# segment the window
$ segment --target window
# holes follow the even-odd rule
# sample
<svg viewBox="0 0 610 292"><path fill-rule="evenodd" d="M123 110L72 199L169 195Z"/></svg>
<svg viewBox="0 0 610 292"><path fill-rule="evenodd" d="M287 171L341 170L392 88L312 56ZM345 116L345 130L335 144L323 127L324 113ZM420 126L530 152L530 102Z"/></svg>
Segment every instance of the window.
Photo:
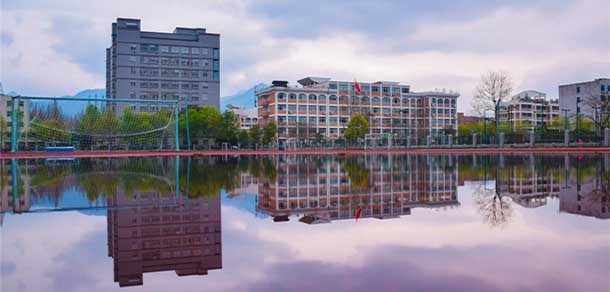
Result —
<svg viewBox="0 0 610 292"><path fill-rule="evenodd" d="M208 53L208 49L206 48L201 48L201 55L207 55Z"/></svg>
<svg viewBox="0 0 610 292"><path fill-rule="evenodd" d="M578 85L576 88L576 92L579 93L580 93L580 88Z"/></svg>
<svg viewBox="0 0 610 292"><path fill-rule="evenodd" d="M343 91L347 91L348 89L348 85L344 84L340 84L339 86L339 90Z"/></svg>
<svg viewBox="0 0 610 292"><path fill-rule="evenodd" d="M403 88L402 89L402 93L409 93L409 88L407 87Z"/></svg>
<svg viewBox="0 0 610 292"><path fill-rule="evenodd" d="M605 86L603 85L601 85L601 91L605 91Z"/></svg>
<svg viewBox="0 0 610 292"><path fill-rule="evenodd" d="M213 58L218 59L219 59L219 49L214 48L213 51Z"/></svg>
<svg viewBox="0 0 610 292"><path fill-rule="evenodd" d="M183 54L189 54L189 50L190 51L188 47L180 47L180 53Z"/></svg>
<svg viewBox="0 0 610 292"><path fill-rule="evenodd" d="M377 86L372 86L372 92L379 92L379 87Z"/></svg>
<svg viewBox="0 0 610 292"><path fill-rule="evenodd" d="M194 55L199 55L201 53L201 49L199 48L191 48L191 53Z"/></svg>
<svg viewBox="0 0 610 292"><path fill-rule="evenodd" d="M383 93L389 93L390 92L390 88L388 87L383 87L382 89Z"/></svg>
<svg viewBox="0 0 610 292"><path fill-rule="evenodd" d="M329 84L329 89L334 90L338 89L337 88L337 84L333 83Z"/></svg>
<svg viewBox="0 0 610 292"><path fill-rule="evenodd" d="M392 93L400 93L400 88L396 87L392 88Z"/></svg>
<svg viewBox="0 0 610 292"><path fill-rule="evenodd" d="M370 90L370 86L368 85L363 85L361 88L363 92L369 92Z"/></svg>
<svg viewBox="0 0 610 292"><path fill-rule="evenodd" d="M174 54L180 53L180 47L171 47L171 53L176 53Z"/></svg>
<svg viewBox="0 0 610 292"><path fill-rule="evenodd" d="M135 56L129 56L129 62L134 63L137 61L137 57Z"/></svg>
<svg viewBox="0 0 610 292"><path fill-rule="evenodd" d="M213 69L218 70L219 68L219 62L218 60L214 60L213 63Z"/></svg>
<svg viewBox="0 0 610 292"><path fill-rule="evenodd" d="M213 71L213 79L215 80L219 80L219 71Z"/></svg>
<svg viewBox="0 0 610 292"><path fill-rule="evenodd" d="M135 44L130 44L130 51L133 53L135 53L137 49L137 45Z"/></svg>
<svg viewBox="0 0 610 292"><path fill-rule="evenodd" d="M336 101L337 100L337 96L335 95L331 95L330 97L329 95L329 100L332 101Z"/></svg>
<svg viewBox="0 0 610 292"><path fill-rule="evenodd" d="M161 53L168 53L169 51L169 46L160 46L159 49Z"/></svg>

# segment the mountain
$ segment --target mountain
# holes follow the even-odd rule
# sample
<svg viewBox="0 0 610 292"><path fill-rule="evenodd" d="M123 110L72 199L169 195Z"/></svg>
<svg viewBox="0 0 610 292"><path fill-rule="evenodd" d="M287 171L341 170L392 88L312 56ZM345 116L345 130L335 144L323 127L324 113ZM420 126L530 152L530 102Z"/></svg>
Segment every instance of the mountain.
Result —
<svg viewBox="0 0 610 292"><path fill-rule="evenodd" d="M241 91L236 94L230 96L220 97L220 107L221 111L225 111L227 104L231 104L240 106L244 108L251 108L255 106L254 104L255 94L255 89L263 88L268 86L264 83L260 83L248 89Z"/></svg>
<svg viewBox="0 0 610 292"><path fill-rule="evenodd" d="M79 113L84 111L87 105L92 102L86 101L75 101L63 100L58 102L58 104L61 109L63 113L69 116L73 116ZM79 92L73 95L63 96L61 98L105 98L105 89L101 88L96 89L86 89ZM53 101L47 100L33 100L31 106L45 106L51 103Z"/></svg>

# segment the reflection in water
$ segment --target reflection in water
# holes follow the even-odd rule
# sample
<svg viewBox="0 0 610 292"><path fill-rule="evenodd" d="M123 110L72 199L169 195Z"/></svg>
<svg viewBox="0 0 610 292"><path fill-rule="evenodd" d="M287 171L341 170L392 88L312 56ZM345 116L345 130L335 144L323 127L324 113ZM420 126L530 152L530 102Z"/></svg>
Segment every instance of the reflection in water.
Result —
<svg viewBox="0 0 610 292"><path fill-rule="evenodd" d="M178 275L206 275L210 269L222 269L221 224L221 193L226 190L228 203L233 203L244 197L251 196L246 210L271 217L275 222L298 221L307 224L327 223L338 220L375 218L384 219L410 215L416 207L439 210L460 208L459 199L470 199L458 194L458 186L473 184L472 200L482 221L493 227L509 227L517 209L537 209L548 204L549 200L558 200L559 212L603 219L610 219L610 155L571 156L566 154L546 155L515 155L491 154L487 155L418 155L306 156L289 155L261 157L103 158L79 159L71 161L37 160L2 160L0 164L0 225L4 213L25 213L73 211L107 216L108 254L113 260L115 281L121 286L142 285L144 272L173 271Z"/></svg>

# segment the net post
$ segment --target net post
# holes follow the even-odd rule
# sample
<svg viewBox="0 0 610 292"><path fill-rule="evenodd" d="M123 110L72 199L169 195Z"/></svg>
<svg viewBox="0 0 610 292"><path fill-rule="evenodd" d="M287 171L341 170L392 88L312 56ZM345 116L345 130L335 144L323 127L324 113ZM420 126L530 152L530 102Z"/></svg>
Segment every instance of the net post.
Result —
<svg viewBox="0 0 610 292"><path fill-rule="evenodd" d="M15 97L11 97L11 152L16 152L17 132L16 110L16 106L15 105L16 101L18 102Z"/></svg>
<svg viewBox="0 0 610 292"><path fill-rule="evenodd" d="M185 110L185 122L186 132L187 146L187 150L191 150L191 146L189 121L188 109L188 105L187 103Z"/></svg>
<svg viewBox="0 0 610 292"><path fill-rule="evenodd" d="M180 105L180 101L177 101L177 106L175 110L175 137L176 151L178 151L180 150L179 139L179 115Z"/></svg>

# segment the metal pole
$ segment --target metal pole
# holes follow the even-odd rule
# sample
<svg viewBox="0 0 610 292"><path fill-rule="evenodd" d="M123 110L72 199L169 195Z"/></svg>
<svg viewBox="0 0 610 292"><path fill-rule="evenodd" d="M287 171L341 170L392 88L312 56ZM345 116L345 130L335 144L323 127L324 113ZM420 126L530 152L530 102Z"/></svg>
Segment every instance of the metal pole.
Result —
<svg viewBox="0 0 610 292"><path fill-rule="evenodd" d="M13 208L16 201L17 203L17 193L18 187L17 178L18 180L17 173L17 161L14 157L11 160L11 187L13 202Z"/></svg>
<svg viewBox="0 0 610 292"><path fill-rule="evenodd" d="M11 100L11 152L16 152L17 144L17 129L16 112L16 108L15 103L18 102L15 97L12 97Z"/></svg>
<svg viewBox="0 0 610 292"><path fill-rule="evenodd" d="M180 150L179 139L179 114L180 104L178 101L177 107L175 110L175 137L176 151L178 151Z"/></svg>
<svg viewBox="0 0 610 292"><path fill-rule="evenodd" d="M191 145L190 129L189 124L189 118L188 111L189 109L187 104L185 111L185 122L186 132L187 144L187 148L188 150L192 150Z"/></svg>
<svg viewBox="0 0 610 292"><path fill-rule="evenodd" d="M568 131L568 119L567 114L569 110L570 109L562 109L562 110L564 113L564 130Z"/></svg>

